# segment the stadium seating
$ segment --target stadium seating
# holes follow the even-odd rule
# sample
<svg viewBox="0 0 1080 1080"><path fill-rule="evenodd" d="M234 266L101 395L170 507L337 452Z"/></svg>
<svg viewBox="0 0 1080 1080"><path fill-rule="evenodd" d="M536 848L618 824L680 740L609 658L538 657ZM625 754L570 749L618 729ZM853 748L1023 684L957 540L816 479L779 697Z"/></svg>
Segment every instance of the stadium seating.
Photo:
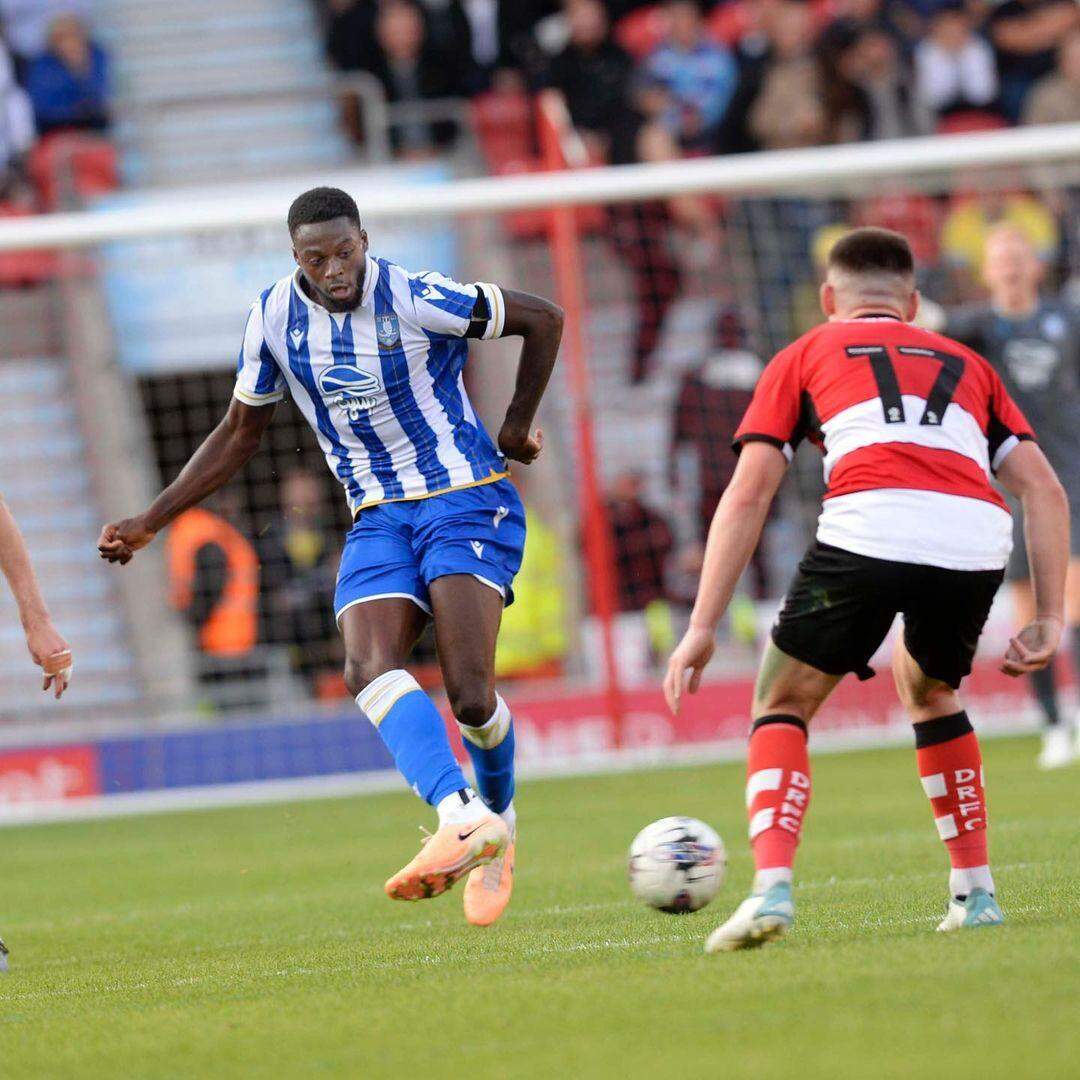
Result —
<svg viewBox="0 0 1080 1080"><path fill-rule="evenodd" d="M100 523L89 470L88 451L80 433L74 395L69 385L66 361L39 358L0 362L0 395L5 403L4 423L0 427L0 490L15 515L33 553L35 567L54 619L63 627L77 658L79 694L56 704L42 696L37 675L27 668L21 628L9 590L0 588L0 720L39 715L43 705L50 705L48 716L59 719L73 711L84 717L111 714L138 701L139 692L122 612L113 590L115 581L96 554L95 543Z"/></svg>

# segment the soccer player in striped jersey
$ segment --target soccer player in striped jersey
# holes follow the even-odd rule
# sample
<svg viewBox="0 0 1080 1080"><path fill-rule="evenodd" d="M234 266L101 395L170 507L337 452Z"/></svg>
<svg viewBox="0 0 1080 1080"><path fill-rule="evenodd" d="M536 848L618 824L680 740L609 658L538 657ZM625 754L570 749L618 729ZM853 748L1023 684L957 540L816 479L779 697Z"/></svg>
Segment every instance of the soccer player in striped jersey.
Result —
<svg viewBox="0 0 1080 1080"><path fill-rule="evenodd" d="M799 440L808 438L822 449L827 487L816 537L790 586L761 666L753 700L746 801L756 874L751 896L707 940L709 952L748 948L784 934L793 922L792 866L811 792L806 727L845 673L870 678L869 662L900 612L905 630L894 649L892 667L897 691L914 725L919 774L951 863L948 909L939 931L1002 923L988 860L984 784L978 740L958 695L1013 545L1011 517L1006 503L991 484L991 473L1023 506L1035 604L1034 618L1011 642L1001 668L1014 677L1048 665L1061 638L1070 535L1066 495L1023 415L988 362L964 345L910 324L918 309L912 255L904 237L882 229L858 229L841 238L831 252L820 301L828 321L780 352L766 368L735 439L740 461L713 519L691 625L670 659L664 686L669 705L676 711L687 680L693 693L714 650L714 632L759 537L769 507Z"/></svg>
<svg viewBox="0 0 1080 1080"><path fill-rule="evenodd" d="M413 273L371 254L354 199L336 188L315 188L297 197L287 216L297 270L264 291L248 312L233 400L225 417L172 484L139 516L105 526L98 545L103 558L124 564L176 517L221 486L254 455L278 401L288 395L307 418L355 516L342 555L335 604L345 648L345 682L361 710L377 728L409 786L438 811L439 828L414 859L385 883L391 899L416 900L438 895L468 874L464 900L467 920L483 926L499 918L510 897L515 852L514 735L510 709L494 687L494 644L523 551L525 524L522 504L508 477L508 459L529 463L542 451L542 434L532 424L558 353L563 312L548 300L485 283L462 284L436 273ZM485 340L507 335L524 338L513 396L495 442L488 435L466 396L462 376L470 338ZM433 619L446 691L476 773L479 795L465 782L435 705L403 667L428 618Z"/></svg>

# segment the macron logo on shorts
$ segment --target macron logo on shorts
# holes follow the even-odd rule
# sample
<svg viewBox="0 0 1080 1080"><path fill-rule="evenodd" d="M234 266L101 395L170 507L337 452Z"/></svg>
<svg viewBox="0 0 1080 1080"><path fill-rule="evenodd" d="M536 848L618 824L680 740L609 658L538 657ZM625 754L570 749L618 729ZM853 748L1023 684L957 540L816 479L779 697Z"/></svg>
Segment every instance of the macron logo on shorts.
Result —
<svg viewBox="0 0 1080 1080"><path fill-rule="evenodd" d="M484 544L477 541L470 541L471 546L478 559L483 559Z"/></svg>

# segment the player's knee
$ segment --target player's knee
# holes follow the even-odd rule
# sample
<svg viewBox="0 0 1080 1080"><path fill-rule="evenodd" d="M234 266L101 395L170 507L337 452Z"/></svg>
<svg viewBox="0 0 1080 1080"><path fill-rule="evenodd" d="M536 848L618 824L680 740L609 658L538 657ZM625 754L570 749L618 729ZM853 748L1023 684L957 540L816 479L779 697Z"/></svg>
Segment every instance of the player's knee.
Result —
<svg viewBox="0 0 1080 1080"><path fill-rule="evenodd" d="M462 724L475 727L481 726L489 720L494 713L496 704L494 689L483 680L478 679L468 681L462 685L448 688L448 694L452 711L456 719Z"/></svg>
<svg viewBox="0 0 1080 1080"><path fill-rule="evenodd" d="M957 694L950 686L936 680L920 679L918 680L898 680L897 685L898 693L913 722L917 722L958 711L959 703Z"/></svg>
<svg viewBox="0 0 1080 1080"><path fill-rule="evenodd" d="M401 661L392 658L372 655L363 657L347 656L344 667L344 682L349 695L354 698L359 694L372 682L387 672L402 667Z"/></svg>

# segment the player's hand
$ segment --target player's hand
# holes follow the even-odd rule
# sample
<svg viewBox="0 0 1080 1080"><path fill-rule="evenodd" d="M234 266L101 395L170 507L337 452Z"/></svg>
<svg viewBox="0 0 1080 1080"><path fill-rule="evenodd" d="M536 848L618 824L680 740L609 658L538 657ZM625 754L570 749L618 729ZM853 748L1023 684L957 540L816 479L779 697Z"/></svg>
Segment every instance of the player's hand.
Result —
<svg viewBox="0 0 1080 1080"><path fill-rule="evenodd" d="M141 516L106 525L101 532L98 543L98 549L102 558L110 562L125 565L132 559L134 552L148 545L157 534L146 527Z"/></svg>
<svg viewBox="0 0 1080 1080"><path fill-rule="evenodd" d="M72 653L66 641L56 630L50 620L45 619L37 623L29 625L25 629L27 645L34 662L43 669L43 690L47 691L52 688L56 699L60 698L70 683L72 667Z"/></svg>
<svg viewBox="0 0 1080 1080"><path fill-rule="evenodd" d="M1063 631L1063 621L1054 617L1042 617L1030 623L1011 639L1000 670L1006 674L1015 677L1045 668L1056 653Z"/></svg>
<svg viewBox="0 0 1080 1080"><path fill-rule="evenodd" d="M663 684L664 695L669 708L673 714L678 715L684 686L690 693L697 693L704 669L715 651L715 632L702 627L692 626L687 631L669 660ZM690 674L688 685L686 679L688 670Z"/></svg>
<svg viewBox="0 0 1080 1080"><path fill-rule="evenodd" d="M504 425L499 434L498 443L500 451L509 459L528 464L535 460L541 452L543 447L543 433L539 428L531 435L527 429L520 431Z"/></svg>

